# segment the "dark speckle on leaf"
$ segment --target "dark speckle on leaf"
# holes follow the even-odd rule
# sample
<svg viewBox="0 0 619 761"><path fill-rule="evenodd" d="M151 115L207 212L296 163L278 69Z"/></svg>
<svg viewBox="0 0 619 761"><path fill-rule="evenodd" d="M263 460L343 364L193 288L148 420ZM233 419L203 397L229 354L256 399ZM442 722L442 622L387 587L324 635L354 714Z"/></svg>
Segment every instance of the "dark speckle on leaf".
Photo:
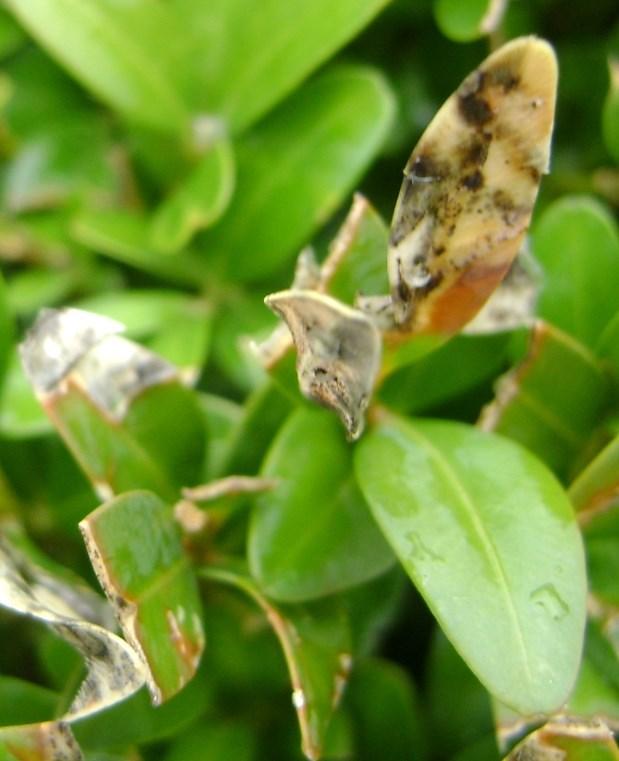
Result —
<svg viewBox="0 0 619 761"><path fill-rule="evenodd" d="M484 178L482 173L478 169L470 174L466 175L462 180L462 185L468 189L474 191L479 189L483 186L484 182Z"/></svg>

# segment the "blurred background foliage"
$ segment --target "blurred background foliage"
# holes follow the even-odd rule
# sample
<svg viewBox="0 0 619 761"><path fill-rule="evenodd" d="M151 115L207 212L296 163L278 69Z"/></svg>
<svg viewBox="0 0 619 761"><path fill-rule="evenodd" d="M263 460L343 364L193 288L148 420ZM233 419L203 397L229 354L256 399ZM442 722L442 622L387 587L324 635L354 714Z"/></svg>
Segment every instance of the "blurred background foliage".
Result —
<svg viewBox="0 0 619 761"><path fill-rule="evenodd" d="M503 40L532 32L554 44L561 70L551 175L544 179L532 226L541 239L573 241L573 208L562 197L576 194L577 211L612 226L619 203L619 11L616 0L511 0L498 26L486 32L479 26L490 5L486 0L320 0L288 2L270 0L6 0L0 8L0 359L3 379L0 406L0 514L19 523L49 556L93 581L76 525L99 501L45 418L19 366L14 344L40 308L68 304L114 317L127 325L128 334L179 366L186 380L196 383L211 430L208 476L224 471L255 472L269 441L291 407L268 387L243 337L268 333L275 320L261 302L265 294L290 284L298 251L310 241L323 258L357 188L389 220L409 153L434 113L467 73ZM144 694L75 727L78 738L92 759L292 759L300 757L284 667L274 639L242 599L209 586L208 656L192 685L155 713ZM375 649L399 666L370 658L353 676L344 707L330 729L327 754L332 759L496 758L489 698L438 631L419 597L393 571L373 583L374 613L359 629L364 653ZM30 624L0 616L0 669L0 724L48 719L74 690L79 670L66 646ZM420 388L422 410L473 422L512 355L495 335L462 348L462 372L454 388L433 388L432 374L407 380ZM248 451L231 448L223 439L245 413L242 404L263 414ZM607 240L594 223L581 245L597 252ZM619 707L617 665L612 665L608 704ZM395 389L390 402L408 413L415 410ZM228 529L230 545L237 543L234 520Z"/></svg>

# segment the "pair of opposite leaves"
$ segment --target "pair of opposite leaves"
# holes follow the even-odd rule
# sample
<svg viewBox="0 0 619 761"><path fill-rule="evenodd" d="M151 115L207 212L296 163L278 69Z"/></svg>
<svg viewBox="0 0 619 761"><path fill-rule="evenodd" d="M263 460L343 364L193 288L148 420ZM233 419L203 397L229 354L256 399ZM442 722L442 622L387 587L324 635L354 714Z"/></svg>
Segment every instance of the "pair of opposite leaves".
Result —
<svg viewBox="0 0 619 761"><path fill-rule="evenodd" d="M362 432L365 412L381 366L382 338L391 347L420 334L454 334L472 319L507 274L524 240L542 175L548 171L557 82L557 62L550 44L533 36L514 39L490 55L447 100L427 128L408 161L392 221L388 255L389 295L357 298L354 308L324 294L325 286L318 272L313 283L268 295L265 303L286 321L297 350L297 372L301 390L306 396L336 411L346 428L349 438L356 439Z"/></svg>

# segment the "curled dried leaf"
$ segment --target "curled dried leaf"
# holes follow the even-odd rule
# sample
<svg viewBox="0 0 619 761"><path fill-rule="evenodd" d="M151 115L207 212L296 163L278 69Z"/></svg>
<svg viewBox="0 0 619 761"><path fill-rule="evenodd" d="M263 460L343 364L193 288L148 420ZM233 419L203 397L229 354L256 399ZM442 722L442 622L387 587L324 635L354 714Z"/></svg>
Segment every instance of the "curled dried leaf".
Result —
<svg viewBox="0 0 619 761"><path fill-rule="evenodd" d="M33 564L11 546L5 539L0 537L0 606L42 622L47 625L81 654L87 667L87 674L67 712L61 719L66 722L73 721L104 709L124 699L139 689L145 683L145 668L137 653L123 640L98 624L84 619L84 615L93 610L89 596L80 604L75 601L79 598L79 591Z"/></svg>
<svg viewBox="0 0 619 761"><path fill-rule="evenodd" d="M20 347L20 353L26 373L36 391L41 394L52 391L87 352L108 336L123 332L124 328L122 324L112 319L77 309L65 308L63 309L43 309Z"/></svg>
<svg viewBox="0 0 619 761"><path fill-rule="evenodd" d="M99 409L114 420L121 421L132 401L139 393L147 388L177 377L177 370L162 358L133 342L116 335L124 328L119 322L82 310L74 309L45 310L41 314L19 348L25 370L37 394L43 401L55 393L62 393L66 380L83 390Z"/></svg>
<svg viewBox="0 0 619 761"><path fill-rule="evenodd" d="M297 373L302 394L336 411L345 426L350 439L357 439L363 430L364 416L380 366L381 348L380 334L371 319L359 310L346 306L337 300L314 291L292 289L267 296L265 303L285 320L291 332L297 351Z"/></svg>

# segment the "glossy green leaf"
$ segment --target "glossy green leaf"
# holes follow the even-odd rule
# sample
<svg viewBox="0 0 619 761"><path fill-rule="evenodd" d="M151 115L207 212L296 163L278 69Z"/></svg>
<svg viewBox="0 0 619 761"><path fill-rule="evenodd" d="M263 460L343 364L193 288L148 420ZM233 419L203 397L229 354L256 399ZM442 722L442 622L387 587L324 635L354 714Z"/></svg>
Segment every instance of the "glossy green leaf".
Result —
<svg viewBox="0 0 619 761"><path fill-rule="evenodd" d="M610 83L609 90L604 103L602 118L602 122L603 134L606 145L608 151L615 161L619 163L619 61L611 57L609 61L610 77Z"/></svg>
<svg viewBox="0 0 619 761"><path fill-rule="evenodd" d="M341 698L347 682L351 666L350 637L347 619L336 597L310 605L296 605L274 606L245 572L233 567L208 567L201 569L204 578L228 584L248 594L264 612L280 643L285 657L293 689L293 704L296 709L301 731L303 752L312 761L321 758L321 753L330 719Z"/></svg>
<svg viewBox="0 0 619 761"><path fill-rule="evenodd" d="M247 398L244 405L242 415L232 431L223 454L222 473L256 474L273 438L288 416L293 408L291 401L274 382L268 381L256 390ZM246 445L247 441L253 442L251 448Z"/></svg>
<svg viewBox="0 0 619 761"><path fill-rule="evenodd" d="M205 466L204 481L213 480L222 474L222 467L228 448L228 443L236 426L239 425L243 412L241 406L223 397L210 394L199 394L199 400L205 416L208 435L207 453Z"/></svg>
<svg viewBox="0 0 619 761"><path fill-rule="evenodd" d="M196 232L214 224L224 212L229 203L233 193L235 177L234 159L232 147L226 139L220 139L201 158L197 165L160 205L153 214L150 231L153 248L164 253L176 253L188 243Z"/></svg>
<svg viewBox="0 0 619 761"><path fill-rule="evenodd" d="M83 212L76 217L71 231L75 240L97 252L147 273L165 278L171 282L194 286L208 281L211 273L203 258L197 256L191 251L179 253L173 258L163 257L155 252L150 241L148 221L143 216L124 210L122 211Z"/></svg>
<svg viewBox="0 0 619 761"><path fill-rule="evenodd" d="M267 375L252 347L252 342L267 338L277 323L275 316L265 305L262 294L250 295L230 289L225 300L218 306L213 334L213 360L218 369L239 389L246 392L254 390L265 382Z"/></svg>
<svg viewBox="0 0 619 761"><path fill-rule="evenodd" d="M161 703L177 693L195 675L204 645L200 601L195 577L183 548L179 529L173 517L171 508L150 492L137 491L126 493L102 505L80 523L90 557L100 582L114 605L125 637L143 656L150 672L148 683L154 703Z"/></svg>
<svg viewBox="0 0 619 761"><path fill-rule="evenodd" d="M328 71L299 90L278 109L237 143L238 182L233 200L220 222L203 236L203 247L213 256L238 280L258 280L280 269L330 216L381 146L393 116L394 104L388 85L375 70L350 66Z"/></svg>
<svg viewBox="0 0 619 761"><path fill-rule="evenodd" d="M298 601L327 595L355 585L378 575L393 563L393 555L380 533L355 482L352 470L352 454L337 420L329 413L312 409L300 409L287 421L268 452L261 474L278 482L275 488L259 497L252 514L248 543L248 553L251 570L265 592L277 600Z"/></svg>
<svg viewBox="0 0 619 761"><path fill-rule="evenodd" d="M161 130L179 131L187 126L187 112L177 93L171 76L170 39L177 27L174 16L163 3L137 0L131 3L111 3L104 0L93 0L85 4L79 0L30 0L27 4L16 0L7 0L6 5L31 34L75 77L98 97L131 119Z"/></svg>
<svg viewBox="0 0 619 761"><path fill-rule="evenodd" d="M458 42L466 42L479 38L493 30L496 24L490 25L494 18L490 8L497 5L496 0L435 0L434 13L437 24L444 35ZM499 4L505 6L506 1Z"/></svg>
<svg viewBox="0 0 619 761"><path fill-rule="evenodd" d="M496 387L495 399L484 411L480 420L481 427L505 435L526 446L563 477L568 476L585 448L608 403L609 382L602 365L586 348L571 337L550 325L538 323L533 333L528 353L523 362L499 380Z"/></svg>
<svg viewBox="0 0 619 761"><path fill-rule="evenodd" d="M432 745L434 752L442 758L450 758L463 748L472 745L492 732L494 728L491 703L488 693L464 662L438 627L433 633L427 665L427 711L428 733L433 740ZM457 702L452 699L453 695L459 696Z"/></svg>
<svg viewBox="0 0 619 761"><path fill-rule="evenodd" d="M74 387L68 393L48 398L45 403L45 409L76 459L100 495L118 494L129 489L149 488L165 498L175 499L181 486L194 483L198 480L204 449L204 428L197 401L192 393L177 382L150 387L143 392L132 403L120 425L108 418L86 394Z"/></svg>
<svg viewBox="0 0 619 761"><path fill-rule="evenodd" d="M386 262L389 232L386 224L382 218L363 196L356 193L351 210L330 246L328 259L323 266L323 272L328 268L325 274L326 287L330 294L347 303L352 304L357 294L368 295L379 295L389 291Z"/></svg>
<svg viewBox="0 0 619 761"><path fill-rule="evenodd" d="M616 295L619 290L619 235L615 221L606 208L594 199L583 196L572 196L556 201L544 211L533 231L533 251L545 271L545 279L539 299L538 311L541 316L590 347L594 347L602 331L617 310Z"/></svg>
<svg viewBox="0 0 619 761"><path fill-rule="evenodd" d="M486 336L457 336L419 360L398 370L388 377L380 390L380 396L389 406L402 412L416 413L436 406L470 390L483 381L497 374L506 364L510 338L504 334Z"/></svg>
<svg viewBox="0 0 619 761"><path fill-rule="evenodd" d="M512 442L457 423L432 421L409 422L389 416L362 440L355 457L357 477L368 502L391 545L444 630L469 667L492 694L522 713L555 710L566 698L576 678L584 629L586 582L582 541L567 497L550 472L527 451Z"/></svg>
<svg viewBox="0 0 619 761"><path fill-rule="evenodd" d="M400 566L396 564L392 569L370 581L356 586L339 595L345 604L350 622L353 641L353 650L355 657L368 656L377 652L383 640L397 620L403 604L408 580Z"/></svg>
<svg viewBox="0 0 619 761"><path fill-rule="evenodd" d="M323 0L296 0L286 3L275 0L262 0L259 14L251 0L210 0L207 4L196 0L172 0L171 6L185 25L184 39L187 65L186 82L188 98L196 110L221 114L237 133L256 120L286 95L312 71L363 28L386 4L386 0L340 0L335 5Z"/></svg>
<svg viewBox="0 0 619 761"><path fill-rule="evenodd" d="M360 662L354 670L346 696L346 705L350 707L354 722L355 751L354 758L358 761L422 761L427 756L420 702L412 683L406 672L391 663L377 659Z"/></svg>

